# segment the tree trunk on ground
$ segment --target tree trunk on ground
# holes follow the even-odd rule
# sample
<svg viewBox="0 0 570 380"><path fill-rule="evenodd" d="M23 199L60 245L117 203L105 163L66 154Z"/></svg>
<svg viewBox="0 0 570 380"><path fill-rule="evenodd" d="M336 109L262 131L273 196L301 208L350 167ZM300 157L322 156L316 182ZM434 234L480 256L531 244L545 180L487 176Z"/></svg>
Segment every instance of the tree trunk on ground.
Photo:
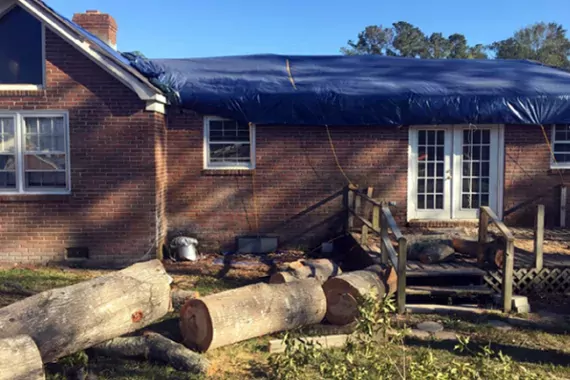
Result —
<svg viewBox="0 0 570 380"><path fill-rule="evenodd" d="M290 282L308 278L316 278L322 285L328 278L336 276L342 273L342 272L338 265L331 260L327 259L316 259L314 260L301 260L289 264L289 268L285 271L276 273L272 275L269 281L270 284L278 284Z"/></svg>
<svg viewBox="0 0 570 380"><path fill-rule="evenodd" d="M189 300L183 307L181 311L180 324L184 344L188 347L202 352L255 337L321 322L326 312L326 299L320 283L315 279L307 279L284 284L257 284L231 290L197 299Z"/></svg>
<svg viewBox="0 0 570 380"><path fill-rule="evenodd" d="M42 360L38 349L31 337L24 335L19 335L10 338L0 339L0 380L41 380L45 379Z"/></svg>
<svg viewBox="0 0 570 380"><path fill-rule="evenodd" d="M478 257L479 252L478 248L480 244L476 241L456 238L452 240L453 249L458 252L477 259L479 264L488 263L497 268L502 268L505 252L505 242L503 238L498 238L490 242L484 244L483 251L483 257Z"/></svg>
<svg viewBox="0 0 570 380"><path fill-rule="evenodd" d="M180 310L183 305L190 299L199 298L199 292L180 289L172 289L172 305L174 310Z"/></svg>
<svg viewBox="0 0 570 380"><path fill-rule="evenodd" d="M455 249L445 244L439 243L424 247L422 251L419 255L419 261L424 264L430 264L442 262L453 258L453 254L455 253Z"/></svg>
<svg viewBox="0 0 570 380"><path fill-rule="evenodd" d="M170 308L170 278L159 260L136 264L123 270L67 287L46 291L12 304L0 310L0 338L23 334L31 336L39 348L43 362L49 362L119 336L132 332L150 324L164 316Z"/></svg>
<svg viewBox="0 0 570 380"><path fill-rule="evenodd" d="M116 338L92 347L93 351L98 354L113 358L115 357L136 358L148 359L168 364L177 370L182 371L186 371L197 374L202 373L206 373L209 365L208 361L200 355L191 351L182 345L154 332L146 332L143 336L125 337Z"/></svg>
<svg viewBox="0 0 570 380"><path fill-rule="evenodd" d="M362 270L343 274L337 277L330 278L323 286L327 301L327 309L326 318L331 324L340 325L345 325L354 321L358 316L358 310L359 300L362 296L374 294L380 299L385 296L386 290L385 281L382 277L386 272L385 268L375 265Z"/></svg>

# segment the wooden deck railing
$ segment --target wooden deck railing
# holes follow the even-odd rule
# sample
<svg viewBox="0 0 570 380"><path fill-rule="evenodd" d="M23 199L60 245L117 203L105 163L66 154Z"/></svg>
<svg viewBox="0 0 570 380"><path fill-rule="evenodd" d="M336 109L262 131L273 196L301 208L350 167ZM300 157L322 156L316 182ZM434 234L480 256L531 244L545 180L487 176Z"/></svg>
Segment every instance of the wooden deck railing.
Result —
<svg viewBox="0 0 570 380"><path fill-rule="evenodd" d="M380 238L381 259L383 264L389 264L396 268L398 278L397 289L397 304L399 313L405 313L407 247L407 240L403 235L398 227L388 206L374 199L368 194L362 192L350 186L345 189L345 208L347 212L347 220L345 228L347 232L351 232L354 226L355 218L362 223L361 240L361 244L367 245L370 231L375 234ZM398 252L396 252L389 235L390 231L398 242ZM371 207L372 220L368 219L370 212L361 215L361 209L370 211Z"/></svg>
<svg viewBox="0 0 570 380"><path fill-rule="evenodd" d="M482 257L483 255L484 244L488 241L488 228L490 223L495 225L506 241L505 257L503 261L502 276L502 291L503 311L506 313L510 312L512 307L513 283L514 261L514 237L512 233L493 211L490 207L485 206L480 208L479 225L478 239L479 243L479 256Z"/></svg>

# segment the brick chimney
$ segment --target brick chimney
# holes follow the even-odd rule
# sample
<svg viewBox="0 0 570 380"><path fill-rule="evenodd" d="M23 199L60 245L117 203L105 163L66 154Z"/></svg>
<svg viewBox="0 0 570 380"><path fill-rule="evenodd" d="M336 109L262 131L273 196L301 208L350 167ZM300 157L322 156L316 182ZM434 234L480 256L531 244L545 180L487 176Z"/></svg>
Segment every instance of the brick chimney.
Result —
<svg viewBox="0 0 570 380"><path fill-rule="evenodd" d="M108 14L102 13L96 10L88 10L84 13L78 13L74 14L72 21L96 36L110 46L115 49L117 48L117 24L114 18Z"/></svg>

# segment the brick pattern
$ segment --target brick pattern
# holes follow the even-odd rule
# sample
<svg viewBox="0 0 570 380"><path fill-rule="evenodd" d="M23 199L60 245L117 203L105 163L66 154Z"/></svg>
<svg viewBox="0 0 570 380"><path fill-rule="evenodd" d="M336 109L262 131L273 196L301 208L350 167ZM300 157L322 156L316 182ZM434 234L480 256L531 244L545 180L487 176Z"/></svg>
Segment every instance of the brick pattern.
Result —
<svg viewBox="0 0 570 380"><path fill-rule="evenodd" d="M338 232L342 221L333 217L341 210L341 196L337 197L325 204L316 206L323 200L339 191L347 182L336 165L324 127L260 126L256 127L256 171L242 172L203 170L203 122L200 116L191 112L171 110L168 117L168 200L167 211L170 234L185 233L194 235L209 249L233 249L236 235L254 235L258 233L278 235L282 244L288 246L311 246ZM393 213L401 220L405 217L407 185L407 140L408 132L406 128L376 128L363 126L330 128L340 162L351 181L363 187L375 186L375 196L381 200L398 202ZM255 215L256 206L258 211L257 222ZM254 192L257 199L253 203Z"/></svg>
<svg viewBox="0 0 570 380"><path fill-rule="evenodd" d="M553 227L558 225L560 217L560 191L559 187L561 180L559 171L550 169L550 153L540 126L515 126L511 125L506 127L505 134L505 182L504 206L505 212L518 206L518 209L505 217L506 223L510 225L525 226L533 226L535 217L537 204L541 203L545 205L545 222L548 227ZM551 139L551 127L545 127L549 139ZM567 181L568 174L563 172L563 178Z"/></svg>
<svg viewBox="0 0 570 380"><path fill-rule="evenodd" d="M144 112L144 104L136 95L75 49L51 32L46 31L47 87L43 92L0 92L0 110L68 110L70 119L71 171L72 196L0 196L0 262L44 262L63 259L66 246L88 246L93 260L119 262L141 257L147 252L154 255L157 232L165 228L164 223L157 228L156 209L164 206L156 196L164 193L165 166L155 167L154 153L161 155L153 137L164 135L164 116ZM157 191L156 187L162 180L162 188Z"/></svg>
<svg viewBox="0 0 570 380"><path fill-rule="evenodd" d="M108 14L101 13L95 10L89 10L84 13L78 13L74 15L72 20L77 24L91 33L97 36L98 38L112 46L117 46L117 35L118 27L114 18Z"/></svg>

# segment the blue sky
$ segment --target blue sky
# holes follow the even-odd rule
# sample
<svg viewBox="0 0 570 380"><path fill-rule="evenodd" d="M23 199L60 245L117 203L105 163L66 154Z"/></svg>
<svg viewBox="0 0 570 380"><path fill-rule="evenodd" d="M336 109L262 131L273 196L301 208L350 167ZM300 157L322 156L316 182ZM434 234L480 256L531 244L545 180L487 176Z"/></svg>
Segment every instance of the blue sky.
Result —
<svg viewBox="0 0 570 380"><path fill-rule="evenodd" d="M48 4L70 19L75 12L95 9L113 15L119 24L118 46L121 51L140 50L150 58L171 58L266 53L297 54L338 54L340 47L345 45L347 40L356 38L358 32L368 25L388 25L397 21L407 21L419 27L426 33L441 32L447 35L456 32L465 34L471 44L481 43L485 44L508 37L518 28L540 21L555 21L570 29L570 0L394 0L388 1L370 0L127 0L47 0Z"/></svg>

